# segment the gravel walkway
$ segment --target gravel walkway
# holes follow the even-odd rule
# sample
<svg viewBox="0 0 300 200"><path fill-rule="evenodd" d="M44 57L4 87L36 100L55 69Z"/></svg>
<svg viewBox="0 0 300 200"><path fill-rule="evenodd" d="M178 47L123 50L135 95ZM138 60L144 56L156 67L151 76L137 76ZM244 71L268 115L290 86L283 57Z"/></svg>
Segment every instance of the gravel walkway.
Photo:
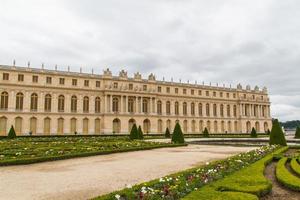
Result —
<svg viewBox="0 0 300 200"><path fill-rule="evenodd" d="M202 145L190 145L186 147L156 149L152 150L131 152L97 156L41 163L29 165L0 167L0 199L57 199L86 199L117 190L125 187L126 184L135 184L158 178L162 176L199 165L212 160L222 159L238 153L253 149L255 147L241 147Z"/></svg>

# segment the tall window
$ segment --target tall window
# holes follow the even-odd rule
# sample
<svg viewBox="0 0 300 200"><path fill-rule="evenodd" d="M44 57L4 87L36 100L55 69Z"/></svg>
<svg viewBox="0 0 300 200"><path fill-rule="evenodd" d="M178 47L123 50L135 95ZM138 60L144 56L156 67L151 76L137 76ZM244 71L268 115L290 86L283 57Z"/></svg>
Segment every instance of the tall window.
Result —
<svg viewBox="0 0 300 200"><path fill-rule="evenodd" d="M237 108L235 104L233 108L233 113L236 118L237 115Z"/></svg>
<svg viewBox="0 0 300 200"><path fill-rule="evenodd" d="M118 112L119 111L118 106L119 108L119 101L117 97L114 97L113 99L113 103L112 107L113 105L112 110L114 112Z"/></svg>
<svg viewBox="0 0 300 200"><path fill-rule="evenodd" d="M0 108L3 109L8 109L8 93L6 92L2 92L1 95L1 101Z"/></svg>
<svg viewBox="0 0 300 200"><path fill-rule="evenodd" d="M64 112L64 103L65 97L62 95L61 94L58 98L58 111L60 112Z"/></svg>
<svg viewBox="0 0 300 200"><path fill-rule="evenodd" d="M133 113L134 111L134 99L133 98L129 98L128 101L128 112Z"/></svg>
<svg viewBox="0 0 300 200"><path fill-rule="evenodd" d="M72 86L77 86L77 79L72 79Z"/></svg>
<svg viewBox="0 0 300 200"><path fill-rule="evenodd" d="M22 74L18 74L18 80L19 82L23 82L24 80L24 75Z"/></svg>
<svg viewBox="0 0 300 200"><path fill-rule="evenodd" d="M203 111L202 107L202 103L199 103L198 106L198 110L199 116L202 116L203 114L202 109Z"/></svg>
<svg viewBox="0 0 300 200"><path fill-rule="evenodd" d="M3 80L9 80L9 74L7 73L3 73Z"/></svg>
<svg viewBox="0 0 300 200"><path fill-rule="evenodd" d="M222 118L224 115L224 105L222 103L220 106L220 114Z"/></svg>
<svg viewBox="0 0 300 200"><path fill-rule="evenodd" d="M64 85L65 83L65 78L59 78L59 83L60 85Z"/></svg>
<svg viewBox="0 0 300 200"><path fill-rule="evenodd" d="M48 94L46 95L45 96L45 101L44 108L45 112L50 112L51 110L51 96L52 95Z"/></svg>
<svg viewBox="0 0 300 200"><path fill-rule="evenodd" d="M89 97L85 96L83 100L83 112L88 113L89 111Z"/></svg>
<svg viewBox="0 0 300 200"><path fill-rule="evenodd" d="M37 111L38 101L38 95L35 93L34 92L31 96L31 102L30 107L31 111Z"/></svg>
<svg viewBox="0 0 300 200"><path fill-rule="evenodd" d="M216 118L217 114L217 105L215 104L213 104L213 114Z"/></svg>
<svg viewBox="0 0 300 200"><path fill-rule="evenodd" d="M191 115L195 115L195 104L193 103L191 103Z"/></svg>
<svg viewBox="0 0 300 200"><path fill-rule="evenodd" d="M51 84L52 82L52 77L46 77L46 82L47 84Z"/></svg>
<svg viewBox="0 0 300 200"><path fill-rule="evenodd" d="M148 111L148 101L145 99L143 99L142 105L142 109L144 113L147 113Z"/></svg>
<svg viewBox="0 0 300 200"><path fill-rule="evenodd" d="M175 115L179 115L179 103L177 102L175 102Z"/></svg>
<svg viewBox="0 0 300 200"><path fill-rule="evenodd" d="M38 76L34 75L32 77L32 82L37 83L38 81Z"/></svg>
<svg viewBox="0 0 300 200"><path fill-rule="evenodd" d="M206 107L206 116L210 116L210 106L207 102Z"/></svg>
<svg viewBox="0 0 300 200"><path fill-rule="evenodd" d="M185 101L183 104L183 114L186 115L187 115L187 103Z"/></svg>
<svg viewBox="0 0 300 200"><path fill-rule="evenodd" d="M19 93L21 92L17 93L16 98L16 109L19 110L23 110L23 101L24 97L23 93Z"/></svg>
<svg viewBox="0 0 300 200"><path fill-rule="evenodd" d="M84 86L87 87L89 86L89 80L84 80Z"/></svg>
<svg viewBox="0 0 300 200"><path fill-rule="evenodd" d="M77 98L74 94L71 98L71 112L77 112Z"/></svg>
<svg viewBox="0 0 300 200"><path fill-rule="evenodd" d="M100 97L96 97L95 100L95 113L100 113L101 111L101 101Z"/></svg>
<svg viewBox="0 0 300 200"><path fill-rule="evenodd" d="M167 101L166 104L166 114L170 115L171 111L171 106L170 101Z"/></svg>
<svg viewBox="0 0 300 200"><path fill-rule="evenodd" d="M100 81L96 81L96 87L99 88L100 86Z"/></svg>
<svg viewBox="0 0 300 200"><path fill-rule="evenodd" d="M157 101L157 112L158 114L162 114L162 102L161 101Z"/></svg>
<svg viewBox="0 0 300 200"><path fill-rule="evenodd" d="M230 105L227 105L227 116L230 117L231 116L231 112Z"/></svg>

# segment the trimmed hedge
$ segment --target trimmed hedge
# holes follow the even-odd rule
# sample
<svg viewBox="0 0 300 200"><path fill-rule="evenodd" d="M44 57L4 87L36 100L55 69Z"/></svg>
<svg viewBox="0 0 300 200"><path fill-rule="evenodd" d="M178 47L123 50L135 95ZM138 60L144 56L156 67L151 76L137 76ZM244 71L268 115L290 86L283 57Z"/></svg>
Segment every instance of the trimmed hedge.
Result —
<svg viewBox="0 0 300 200"><path fill-rule="evenodd" d="M203 132L203 137L204 137L208 138L209 136L209 132L207 128L205 127L204 131Z"/></svg>
<svg viewBox="0 0 300 200"><path fill-rule="evenodd" d="M291 168L296 174L300 176L300 164L298 163L296 158L293 158L290 163L291 167Z"/></svg>
<svg viewBox="0 0 300 200"><path fill-rule="evenodd" d="M179 123L176 123L172 136L172 142L175 143L185 143L183 132L182 133L181 127Z"/></svg>
<svg viewBox="0 0 300 200"><path fill-rule="evenodd" d="M34 158L30 158L14 160L10 160L2 161L0 162L0 166L18 165L31 164L40 162L53 161L67 159L74 158L91 156L102 155L117 153L120 153L134 151L148 150L160 148L169 147L174 147L187 146L187 144L176 144L168 143L170 144L165 143L167 144L159 144L156 146L135 147L124 149L110 150L106 151L86 152L74 154L57 156L40 157Z"/></svg>
<svg viewBox="0 0 300 200"><path fill-rule="evenodd" d="M205 186L197 191L191 193L182 200L195 200L199 199L212 200L218 199L222 200L241 199L241 200L246 199L259 199L258 197L262 196L270 192L272 188L271 182L265 178L264 173L265 166L272 161L274 154L279 154L287 150L289 147L282 147L273 153L266 156L262 159L239 171L222 179ZM231 194L235 194L233 199Z"/></svg>
<svg viewBox="0 0 300 200"><path fill-rule="evenodd" d="M16 137L16 134L13 126L11 126L11 127L8 134L7 138L12 139Z"/></svg>
<svg viewBox="0 0 300 200"><path fill-rule="evenodd" d="M291 174L291 173L285 166L289 158L285 157L281 159L280 159L278 163L277 162L276 171L276 177L279 182L283 185L292 190L296 191L300 191L300 178L297 177Z"/></svg>
<svg viewBox="0 0 300 200"><path fill-rule="evenodd" d="M269 144L271 145L276 144L284 146L287 146L286 140L283 132L278 120L276 118L273 122L272 131L271 129L270 138Z"/></svg>
<svg viewBox="0 0 300 200"><path fill-rule="evenodd" d="M250 136L253 138L257 138L257 133L254 127L253 126Z"/></svg>
<svg viewBox="0 0 300 200"><path fill-rule="evenodd" d="M295 138L300 138L300 127L297 127L295 134Z"/></svg>

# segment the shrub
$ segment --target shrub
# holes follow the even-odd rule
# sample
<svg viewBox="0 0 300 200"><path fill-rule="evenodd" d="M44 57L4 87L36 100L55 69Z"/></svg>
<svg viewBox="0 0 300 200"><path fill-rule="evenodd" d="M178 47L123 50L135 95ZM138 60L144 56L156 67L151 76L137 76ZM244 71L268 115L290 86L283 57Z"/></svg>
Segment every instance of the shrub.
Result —
<svg viewBox="0 0 300 200"><path fill-rule="evenodd" d="M253 138L257 138L257 133L254 127L253 126L250 136Z"/></svg>
<svg viewBox="0 0 300 200"><path fill-rule="evenodd" d="M288 160L288 158L287 157L283 157L277 164L276 169L276 177L279 182L290 189L297 191L300 191L300 179L297 177L291 174L289 170L285 167L285 165Z"/></svg>
<svg viewBox="0 0 300 200"><path fill-rule="evenodd" d="M295 138L300 138L300 127L297 127L296 130L295 134Z"/></svg>
<svg viewBox="0 0 300 200"><path fill-rule="evenodd" d="M136 124L133 124L131 131L129 136L131 140L138 139L138 130Z"/></svg>
<svg viewBox="0 0 300 200"><path fill-rule="evenodd" d="M292 159L290 164L293 171L300 176L300 164L298 163L296 158L294 158Z"/></svg>
<svg viewBox="0 0 300 200"><path fill-rule="evenodd" d="M283 132L277 119L276 118L273 122L272 130L271 130L269 143L270 145L275 144L284 145L282 146L287 146L286 140Z"/></svg>
<svg viewBox="0 0 300 200"><path fill-rule="evenodd" d="M171 137L170 132L167 126L165 133L165 136L166 138L170 138Z"/></svg>
<svg viewBox="0 0 300 200"><path fill-rule="evenodd" d="M205 137L209 137L209 132L207 128L205 127L204 131L203 132L203 136Z"/></svg>
<svg viewBox="0 0 300 200"><path fill-rule="evenodd" d="M269 128L267 131L267 135L270 135L271 132Z"/></svg>
<svg viewBox="0 0 300 200"><path fill-rule="evenodd" d="M143 139L144 138L142 128L141 130L141 126L139 126L138 129L138 138L136 139Z"/></svg>
<svg viewBox="0 0 300 200"><path fill-rule="evenodd" d="M184 137L179 123L176 123L173 133L172 138L172 142L175 143L184 143L185 141L184 142Z"/></svg>
<svg viewBox="0 0 300 200"><path fill-rule="evenodd" d="M10 139L12 139L16 137L16 134L13 126L12 125L10 129L7 137Z"/></svg>

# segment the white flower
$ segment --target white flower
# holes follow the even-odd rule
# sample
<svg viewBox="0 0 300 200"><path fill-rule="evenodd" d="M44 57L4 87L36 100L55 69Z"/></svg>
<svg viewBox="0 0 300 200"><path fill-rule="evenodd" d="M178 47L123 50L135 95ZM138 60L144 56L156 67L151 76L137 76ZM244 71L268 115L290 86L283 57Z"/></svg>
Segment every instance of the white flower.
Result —
<svg viewBox="0 0 300 200"><path fill-rule="evenodd" d="M206 162L206 165L209 165L209 162Z"/></svg>
<svg viewBox="0 0 300 200"><path fill-rule="evenodd" d="M121 196L118 194L116 194L115 197L117 200L119 200Z"/></svg>
<svg viewBox="0 0 300 200"><path fill-rule="evenodd" d="M126 188L132 188L132 185L128 184L127 186L126 184Z"/></svg>

